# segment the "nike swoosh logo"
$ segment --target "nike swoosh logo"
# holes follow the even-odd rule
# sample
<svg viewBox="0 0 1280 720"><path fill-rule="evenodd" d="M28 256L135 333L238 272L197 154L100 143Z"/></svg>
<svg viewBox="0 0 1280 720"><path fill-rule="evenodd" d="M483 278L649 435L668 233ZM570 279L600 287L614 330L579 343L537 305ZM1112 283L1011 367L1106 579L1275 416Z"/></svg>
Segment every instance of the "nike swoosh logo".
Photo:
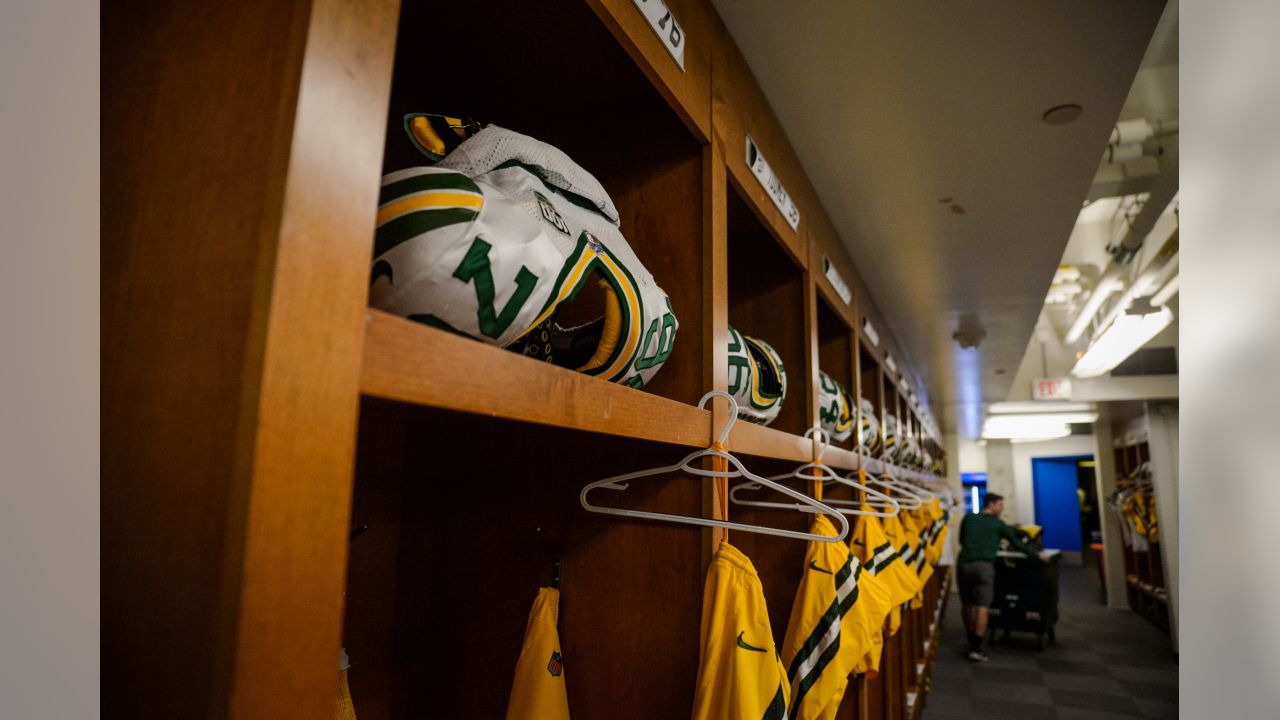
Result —
<svg viewBox="0 0 1280 720"><path fill-rule="evenodd" d="M816 561L811 560L808 566L810 569L827 574L832 575L834 574L830 571L826 570L816 565Z"/></svg>
<svg viewBox="0 0 1280 720"><path fill-rule="evenodd" d="M763 648L755 647L747 643L743 639L744 631L742 631L737 638L737 643L738 647L752 651L761 652L763 653L767 651Z"/></svg>

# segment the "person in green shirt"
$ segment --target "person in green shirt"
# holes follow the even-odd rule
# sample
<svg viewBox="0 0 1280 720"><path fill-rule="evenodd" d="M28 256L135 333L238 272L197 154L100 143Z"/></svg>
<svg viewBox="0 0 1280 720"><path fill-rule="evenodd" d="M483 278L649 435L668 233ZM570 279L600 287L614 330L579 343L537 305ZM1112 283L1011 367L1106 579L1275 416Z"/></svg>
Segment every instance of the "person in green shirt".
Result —
<svg viewBox="0 0 1280 720"><path fill-rule="evenodd" d="M958 570L959 590L963 607L962 612L970 646L969 661L982 662L988 659L982 645L987 629L989 609L994 599L995 562L1001 538L1007 539L1013 549L1044 561L1047 556L1029 548L1018 539L1013 528L999 518L1004 508L1004 497L991 492L985 495L982 512L965 515L960 530L961 551L958 557Z"/></svg>

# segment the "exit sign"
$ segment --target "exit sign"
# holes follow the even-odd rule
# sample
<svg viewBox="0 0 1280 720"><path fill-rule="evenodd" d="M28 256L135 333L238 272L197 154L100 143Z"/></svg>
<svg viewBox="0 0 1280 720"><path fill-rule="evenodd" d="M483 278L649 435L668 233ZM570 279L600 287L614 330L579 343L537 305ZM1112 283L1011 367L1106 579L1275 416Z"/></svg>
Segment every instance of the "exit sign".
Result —
<svg viewBox="0 0 1280 720"><path fill-rule="evenodd" d="M1071 400L1071 381L1067 378L1047 378L1033 381L1033 399L1038 400Z"/></svg>

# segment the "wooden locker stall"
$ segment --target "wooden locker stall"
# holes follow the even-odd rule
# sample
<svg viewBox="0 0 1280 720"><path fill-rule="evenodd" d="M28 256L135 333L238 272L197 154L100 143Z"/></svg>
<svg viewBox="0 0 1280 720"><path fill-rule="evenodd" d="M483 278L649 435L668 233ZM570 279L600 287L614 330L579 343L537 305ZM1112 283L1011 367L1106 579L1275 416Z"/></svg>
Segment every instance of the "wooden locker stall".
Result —
<svg viewBox="0 0 1280 720"><path fill-rule="evenodd" d="M832 306L823 293L818 293L816 302L817 316L817 326L818 361L819 369L837 383L850 397L850 403L856 402L855 387L856 381L853 370L853 358L852 329L847 322ZM854 435L850 434L849 438L835 444L851 451L855 445ZM838 414L838 409L830 408L819 408L820 412L824 410L832 415ZM830 389L833 395L836 391L834 387Z"/></svg>
<svg viewBox="0 0 1280 720"><path fill-rule="evenodd" d="M858 397L908 422L896 374L880 367L893 341L766 100L709 1L666 0L680 31L683 68L632 0L591 0L546 6L509 0L461 4L282 0L245 5L126 3L103 27L132 41L109 48L104 122L119 131L104 148L104 482L103 543L104 713L172 717L326 717L332 714L339 647L351 656L350 685L359 717L494 717L503 714L530 604L540 585L561 584L560 629L572 712L583 717L681 717L688 714L697 675L703 582L722 532L589 514L577 504L581 486L609 475L675 462L692 448L706 448L727 419L727 403L696 407L705 391L728 389L727 325L772 344L785 363L789 388L780 416L769 427L736 423L727 446L759 474L783 473L812 458L820 367ZM613 384L366 307L381 174L425 163L404 134L403 116L412 112L445 113L497 124L554 145L599 179L619 208L622 234L670 298L680 329L666 365L643 391ZM852 681L839 717L905 718L907 691L918 687L923 631L904 620L876 679ZM761 573L776 641L781 642L803 567L803 542L735 532L730 537ZM682 477L636 481L617 504L686 515L723 516L726 484ZM748 137L790 195L799 220L782 213L747 163ZM810 515L727 506L732 519L806 530ZM823 461L845 473L871 461L849 440L830 450ZM853 293L847 300L827 276L828 263ZM872 316L878 345L861 328Z"/></svg>
<svg viewBox="0 0 1280 720"><path fill-rule="evenodd" d="M1168 600L1160 542L1148 541L1146 550L1125 544L1123 555L1126 595L1130 608L1166 632L1171 631ZM1141 470L1150 459L1150 450L1146 434L1145 415L1140 415L1125 422L1119 422L1113 427L1115 464L1117 475L1117 489L1122 490L1130 488L1141 479ZM1150 499L1158 520L1159 508L1152 495Z"/></svg>
<svg viewBox="0 0 1280 720"><path fill-rule="evenodd" d="M489 121L548 142L600 179L617 205L625 238L669 295L680 326L671 357L642 394L375 312L375 321L408 336L394 348L367 345L364 395L426 406L408 413L377 400L364 402L359 451L355 483L356 511L394 489L402 495L385 530L391 537L367 569L351 565L347 596L369 595L346 618L352 690L361 717L491 717L503 714L529 605L560 562L560 628L572 709L586 717L617 714L622 707L670 717L687 711L697 673L704 533L693 527L629 523L584 513L577 506L577 489L601 477L669 462L686 452L679 444L708 445L711 414L692 407L705 390L710 338L706 331L703 200L706 161L695 116L679 114L609 31L650 29L608 22L614 10L629 19L635 11L624 5L571 5L553 13L535 4L511 2L464 5L406 4L402 12L388 123L385 172L421 163L399 126L404 113L441 110ZM692 515L703 513L704 493L700 483L686 479L675 482L636 482L623 501L629 506ZM387 433L406 437L402 469L388 477L365 447ZM363 686L361 633L375 635L367 651L378 675L372 689ZM429 348L446 343L453 347L452 378L440 378L440 358ZM486 44L503 52L476 52L469 32L440 33L441 27L482 30ZM690 41L686 74L706 65ZM430 396L405 396L438 378ZM565 92L567 79L591 92ZM457 693L467 686L493 689L483 693Z"/></svg>

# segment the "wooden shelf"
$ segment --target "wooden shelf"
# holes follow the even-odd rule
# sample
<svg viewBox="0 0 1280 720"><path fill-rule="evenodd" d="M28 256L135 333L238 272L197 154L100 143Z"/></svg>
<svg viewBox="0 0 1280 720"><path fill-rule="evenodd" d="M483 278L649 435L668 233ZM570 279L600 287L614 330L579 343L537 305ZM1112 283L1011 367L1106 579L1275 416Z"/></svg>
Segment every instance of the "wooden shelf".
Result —
<svg viewBox="0 0 1280 720"><path fill-rule="evenodd" d="M368 313L360 388L363 395L475 414L687 446L706 446L710 441L711 412L558 367L372 309Z"/></svg>
<svg viewBox="0 0 1280 720"><path fill-rule="evenodd" d="M368 310L360 386L362 395L412 404L564 428L693 447L709 445L711 412L558 367L375 310ZM768 427L738 421L734 426L727 445L735 453L779 460L808 462L813 454L811 440ZM852 470L858 466L858 454L841 448L829 448L823 458L833 469ZM881 462L863 455L862 464L873 472L882 472ZM928 480L925 474L890 466L897 474Z"/></svg>
<svg viewBox="0 0 1280 720"><path fill-rule="evenodd" d="M732 452L768 458L801 462L808 462L812 456L812 443L810 439L788 433L772 428L742 421L735 423L729 437L727 445ZM833 453L829 451L828 456Z"/></svg>

